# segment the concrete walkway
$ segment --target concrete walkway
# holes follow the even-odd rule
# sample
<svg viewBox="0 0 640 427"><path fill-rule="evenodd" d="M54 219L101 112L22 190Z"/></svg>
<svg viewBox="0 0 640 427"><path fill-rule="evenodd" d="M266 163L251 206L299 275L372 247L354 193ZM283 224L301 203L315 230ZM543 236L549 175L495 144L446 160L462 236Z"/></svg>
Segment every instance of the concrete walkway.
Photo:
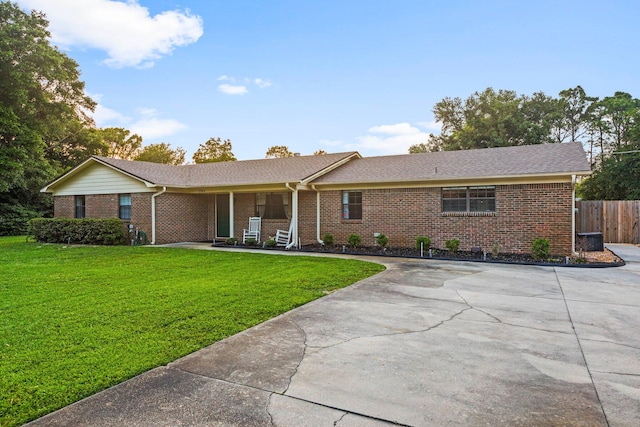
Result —
<svg viewBox="0 0 640 427"><path fill-rule="evenodd" d="M212 425L265 426L484 425L532 425L637 426L640 419L640 249L632 246L607 245L628 263L624 267L600 269L562 268L398 259L375 259L386 264L386 271L250 329L165 366L156 369L33 422L33 426Z"/></svg>

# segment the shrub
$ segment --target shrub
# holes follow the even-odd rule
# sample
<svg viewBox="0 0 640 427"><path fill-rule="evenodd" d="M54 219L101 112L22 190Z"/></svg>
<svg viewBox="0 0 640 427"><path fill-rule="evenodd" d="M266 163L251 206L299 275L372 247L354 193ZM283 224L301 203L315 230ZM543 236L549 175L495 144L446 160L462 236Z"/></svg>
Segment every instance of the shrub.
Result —
<svg viewBox="0 0 640 427"><path fill-rule="evenodd" d="M535 238L532 243L532 257L535 259L547 259L549 256L549 241L544 238Z"/></svg>
<svg viewBox="0 0 640 427"><path fill-rule="evenodd" d="M254 238L247 238L245 241L245 245L249 246L253 246L257 245L258 241Z"/></svg>
<svg viewBox="0 0 640 427"><path fill-rule="evenodd" d="M234 237L232 237L227 239L226 238L225 243L226 245L230 245L232 246L236 244L238 240Z"/></svg>
<svg viewBox="0 0 640 427"><path fill-rule="evenodd" d="M429 249L431 244L431 239L428 237L424 236L420 236L416 238L416 249L419 250L421 249L421 243L422 245L424 250L428 250Z"/></svg>
<svg viewBox="0 0 640 427"><path fill-rule="evenodd" d="M459 248L460 241L457 239L451 239L446 241L445 240L445 245L448 251L453 252L457 252Z"/></svg>
<svg viewBox="0 0 640 427"><path fill-rule="evenodd" d="M380 233L376 238L376 243L383 248L387 245L389 239L388 238L385 234Z"/></svg>
<svg viewBox="0 0 640 427"><path fill-rule="evenodd" d="M325 246L333 246L335 242L333 235L329 233L327 233L323 235L322 239Z"/></svg>
<svg viewBox="0 0 640 427"><path fill-rule="evenodd" d="M265 247L272 248L277 246L277 243L275 239L276 238L270 237L265 241Z"/></svg>
<svg viewBox="0 0 640 427"><path fill-rule="evenodd" d="M34 210L32 210L24 207L16 203L0 203L0 236L16 236L26 234L28 226L28 221L33 218L39 217L42 215Z"/></svg>
<svg viewBox="0 0 640 427"><path fill-rule="evenodd" d="M67 243L69 242L83 244L104 245L119 245L127 242L127 235L124 224L120 219L111 218L105 219L83 218L82 219L58 218L47 219L43 218L34 218L29 221L28 226L28 234L34 237L36 241L48 243Z"/></svg>
<svg viewBox="0 0 640 427"><path fill-rule="evenodd" d="M357 234L352 234L348 236L348 244L353 248L355 248L361 244L361 237Z"/></svg>
<svg viewBox="0 0 640 427"><path fill-rule="evenodd" d="M500 252L499 251L500 247L498 243L494 243L491 248L491 252L493 257L496 258L498 257Z"/></svg>

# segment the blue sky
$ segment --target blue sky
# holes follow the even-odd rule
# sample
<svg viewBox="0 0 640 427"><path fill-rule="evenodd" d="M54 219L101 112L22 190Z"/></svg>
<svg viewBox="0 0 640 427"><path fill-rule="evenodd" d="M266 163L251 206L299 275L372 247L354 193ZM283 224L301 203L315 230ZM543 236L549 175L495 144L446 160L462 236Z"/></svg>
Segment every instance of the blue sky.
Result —
<svg viewBox="0 0 640 427"><path fill-rule="evenodd" d="M212 136L231 140L238 159L263 158L268 147L281 144L304 155L320 149L330 152L357 150L365 156L407 153L409 145L426 141L429 133L439 133L431 109L443 97L465 97L489 87L512 90L529 95L539 90L556 97L561 90L581 85L590 96L605 97L622 90L640 98L640 24L640 2L635 0L581 1L537 1L323 0L223 1L207 0L17 0L23 8L46 12L54 44L79 63L87 93L100 103L94 117L99 127L122 126L143 136L144 144L163 142L186 149L188 161L199 145Z"/></svg>

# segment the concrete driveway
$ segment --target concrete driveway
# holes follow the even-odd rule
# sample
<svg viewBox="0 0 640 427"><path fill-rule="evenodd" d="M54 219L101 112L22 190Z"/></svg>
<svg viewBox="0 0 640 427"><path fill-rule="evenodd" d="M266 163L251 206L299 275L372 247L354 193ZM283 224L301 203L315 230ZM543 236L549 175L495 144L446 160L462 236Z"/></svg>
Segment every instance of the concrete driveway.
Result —
<svg viewBox="0 0 640 427"><path fill-rule="evenodd" d="M637 426L640 419L640 249L631 246L608 245L629 263L625 267L601 269L560 268L417 260L384 260L387 271L253 328L33 422L35 426L81 425L104 426L136 425L341 426L406 425L414 426L451 425L532 425Z"/></svg>

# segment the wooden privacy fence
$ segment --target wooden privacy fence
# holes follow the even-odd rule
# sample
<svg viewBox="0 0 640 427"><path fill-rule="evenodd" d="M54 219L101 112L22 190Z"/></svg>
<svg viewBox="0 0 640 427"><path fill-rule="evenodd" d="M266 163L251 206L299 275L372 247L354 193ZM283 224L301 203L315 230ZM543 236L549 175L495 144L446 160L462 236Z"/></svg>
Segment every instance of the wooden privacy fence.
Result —
<svg viewBox="0 0 640 427"><path fill-rule="evenodd" d="M632 201L622 200L624 201L580 201L576 202L576 207L578 211L576 215L576 230L578 233L583 232L602 232L604 243L623 243L640 244L640 200Z"/></svg>

